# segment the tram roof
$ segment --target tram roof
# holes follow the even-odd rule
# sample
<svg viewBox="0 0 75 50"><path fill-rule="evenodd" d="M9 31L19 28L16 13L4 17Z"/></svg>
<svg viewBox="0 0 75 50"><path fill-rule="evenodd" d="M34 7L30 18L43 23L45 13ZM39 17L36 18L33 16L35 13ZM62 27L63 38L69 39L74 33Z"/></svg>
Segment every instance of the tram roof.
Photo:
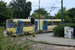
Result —
<svg viewBox="0 0 75 50"><path fill-rule="evenodd" d="M25 21L29 21L30 23L30 19L7 19L6 22L8 22L8 20L13 20L13 22L17 22L19 20ZM40 22L41 21L45 20L49 21L53 21L51 20L56 21L61 21L61 19L40 19ZM39 21L39 19L34 19L38 21Z"/></svg>

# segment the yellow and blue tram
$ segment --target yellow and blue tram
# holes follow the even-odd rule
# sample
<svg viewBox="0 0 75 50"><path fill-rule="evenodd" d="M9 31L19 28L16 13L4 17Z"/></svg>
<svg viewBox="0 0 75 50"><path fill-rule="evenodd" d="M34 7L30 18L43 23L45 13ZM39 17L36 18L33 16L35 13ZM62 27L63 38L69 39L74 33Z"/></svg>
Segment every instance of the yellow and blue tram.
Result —
<svg viewBox="0 0 75 50"><path fill-rule="evenodd" d="M61 23L61 19L40 19L40 21L39 23L39 19L35 19L35 22L34 27L32 26L31 21L30 19L7 19L6 22L6 26L7 34L10 35L18 35L25 34L27 32L31 34L34 32L38 32L39 28L41 31L52 31L53 28Z"/></svg>

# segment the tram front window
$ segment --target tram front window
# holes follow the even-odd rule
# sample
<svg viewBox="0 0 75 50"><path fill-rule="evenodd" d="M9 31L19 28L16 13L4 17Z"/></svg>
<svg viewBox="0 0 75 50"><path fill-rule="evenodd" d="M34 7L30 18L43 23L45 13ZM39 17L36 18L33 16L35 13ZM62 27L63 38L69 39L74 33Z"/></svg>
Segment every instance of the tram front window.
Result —
<svg viewBox="0 0 75 50"><path fill-rule="evenodd" d="M7 22L6 24L6 28L12 28L16 27L16 22Z"/></svg>

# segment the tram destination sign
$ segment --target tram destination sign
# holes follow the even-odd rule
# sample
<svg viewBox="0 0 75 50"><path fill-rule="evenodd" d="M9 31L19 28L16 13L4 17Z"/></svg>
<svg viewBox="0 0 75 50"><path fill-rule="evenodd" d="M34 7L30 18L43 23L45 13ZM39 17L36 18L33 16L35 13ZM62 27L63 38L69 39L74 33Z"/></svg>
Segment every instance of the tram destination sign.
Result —
<svg viewBox="0 0 75 50"><path fill-rule="evenodd" d="M14 20L8 20L8 22L12 22Z"/></svg>

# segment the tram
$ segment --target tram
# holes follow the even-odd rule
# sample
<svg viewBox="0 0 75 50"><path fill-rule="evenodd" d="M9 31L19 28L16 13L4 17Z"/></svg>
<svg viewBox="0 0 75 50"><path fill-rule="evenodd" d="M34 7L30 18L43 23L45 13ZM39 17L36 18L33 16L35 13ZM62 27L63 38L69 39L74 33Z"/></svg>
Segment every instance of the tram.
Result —
<svg viewBox="0 0 75 50"><path fill-rule="evenodd" d="M39 30L44 31L52 31L54 27L55 27L60 24L61 24L61 19L42 19L38 20L40 19L35 19L35 24L33 25L31 24L31 20L29 19L7 19L6 22L6 30L8 35L17 35L26 34L26 32L30 33L31 34L34 32L38 32Z"/></svg>

